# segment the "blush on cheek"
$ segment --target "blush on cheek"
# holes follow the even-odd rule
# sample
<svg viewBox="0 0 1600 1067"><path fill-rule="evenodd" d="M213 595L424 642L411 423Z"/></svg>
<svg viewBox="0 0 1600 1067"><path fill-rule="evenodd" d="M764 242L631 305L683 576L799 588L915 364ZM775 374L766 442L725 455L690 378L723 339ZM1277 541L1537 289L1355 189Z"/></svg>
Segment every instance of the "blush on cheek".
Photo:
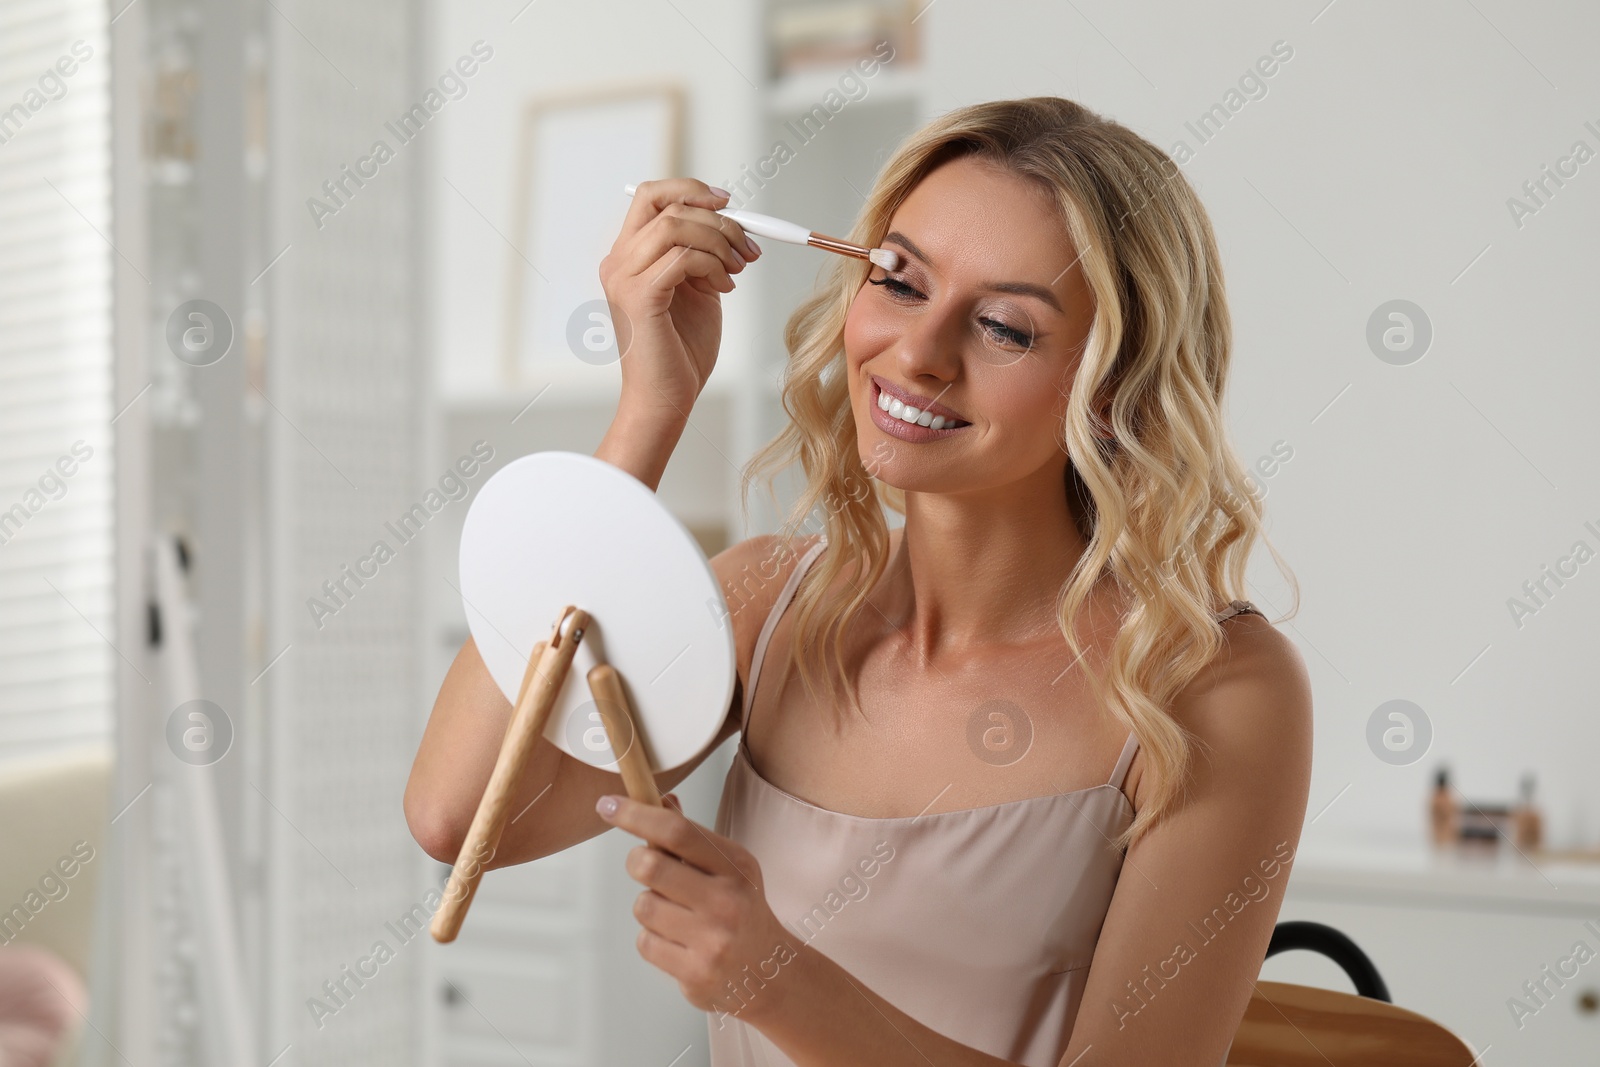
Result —
<svg viewBox="0 0 1600 1067"><path fill-rule="evenodd" d="M875 308L869 294L861 293L853 302L847 314L843 332L843 341L849 367L856 367L892 346L900 338L900 331L892 316L880 308Z"/></svg>
<svg viewBox="0 0 1600 1067"><path fill-rule="evenodd" d="M863 340L862 333L862 326L865 313L860 296L852 303L847 313L843 331L843 341L847 355L853 359L860 353Z"/></svg>

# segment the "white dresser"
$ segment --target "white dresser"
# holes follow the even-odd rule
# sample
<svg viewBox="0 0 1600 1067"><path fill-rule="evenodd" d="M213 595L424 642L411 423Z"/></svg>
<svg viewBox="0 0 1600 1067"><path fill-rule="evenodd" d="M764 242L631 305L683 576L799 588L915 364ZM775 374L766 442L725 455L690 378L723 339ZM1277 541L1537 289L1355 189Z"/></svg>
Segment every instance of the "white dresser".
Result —
<svg viewBox="0 0 1600 1067"><path fill-rule="evenodd" d="M1492 858L1434 853L1422 839L1343 841L1308 836L1296 860L1279 919L1320 921L1347 933L1373 959L1396 1004L1444 1023L1481 1053L1484 1067L1549 1067L1600 1064L1600 863L1530 863L1509 849ZM1334 964L1312 953L1295 951L1267 960L1262 978L1350 990L1350 982ZM1513 1011L1513 998L1530 1009Z"/></svg>

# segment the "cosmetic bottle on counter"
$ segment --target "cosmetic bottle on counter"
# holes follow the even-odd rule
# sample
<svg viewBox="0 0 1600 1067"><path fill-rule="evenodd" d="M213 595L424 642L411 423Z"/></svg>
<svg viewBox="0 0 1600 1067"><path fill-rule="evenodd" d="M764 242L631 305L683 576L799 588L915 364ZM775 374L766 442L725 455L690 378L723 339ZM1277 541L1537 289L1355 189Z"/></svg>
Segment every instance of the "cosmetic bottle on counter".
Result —
<svg viewBox="0 0 1600 1067"><path fill-rule="evenodd" d="M1435 847L1449 846L1457 841L1459 821L1459 803L1449 782L1449 773L1447 767L1441 766L1436 773L1436 784L1429 804L1431 837Z"/></svg>
<svg viewBox="0 0 1600 1067"><path fill-rule="evenodd" d="M1542 820L1539 810L1533 803L1534 775L1530 772L1522 776L1520 797L1513 811L1514 838L1519 849L1527 850L1540 848L1542 844Z"/></svg>

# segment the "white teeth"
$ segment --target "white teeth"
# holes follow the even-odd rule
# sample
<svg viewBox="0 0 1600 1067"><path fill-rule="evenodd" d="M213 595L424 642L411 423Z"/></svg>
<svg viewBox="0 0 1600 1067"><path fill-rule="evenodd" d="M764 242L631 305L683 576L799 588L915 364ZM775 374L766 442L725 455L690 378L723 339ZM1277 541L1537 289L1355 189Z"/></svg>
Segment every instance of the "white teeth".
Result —
<svg viewBox="0 0 1600 1067"><path fill-rule="evenodd" d="M935 416L924 410L920 410L903 402L880 390L878 407L903 421L937 430L953 425L954 421L942 416Z"/></svg>

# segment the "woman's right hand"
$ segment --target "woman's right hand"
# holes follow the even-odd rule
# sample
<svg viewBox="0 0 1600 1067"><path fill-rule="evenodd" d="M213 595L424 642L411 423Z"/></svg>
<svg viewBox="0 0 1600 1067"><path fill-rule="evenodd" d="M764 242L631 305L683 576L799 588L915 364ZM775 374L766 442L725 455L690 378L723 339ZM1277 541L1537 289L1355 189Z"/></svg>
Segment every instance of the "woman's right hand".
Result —
<svg viewBox="0 0 1600 1067"><path fill-rule="evenodd" d="M736 222L717 213L729 200L695 178L673 178L639 183L617 240L599 265L599 276L610 308L621 359L623 405L685 422L714 366L720 342L722 318L719 294L733 291L732 275L761 253Z"/></svg>

